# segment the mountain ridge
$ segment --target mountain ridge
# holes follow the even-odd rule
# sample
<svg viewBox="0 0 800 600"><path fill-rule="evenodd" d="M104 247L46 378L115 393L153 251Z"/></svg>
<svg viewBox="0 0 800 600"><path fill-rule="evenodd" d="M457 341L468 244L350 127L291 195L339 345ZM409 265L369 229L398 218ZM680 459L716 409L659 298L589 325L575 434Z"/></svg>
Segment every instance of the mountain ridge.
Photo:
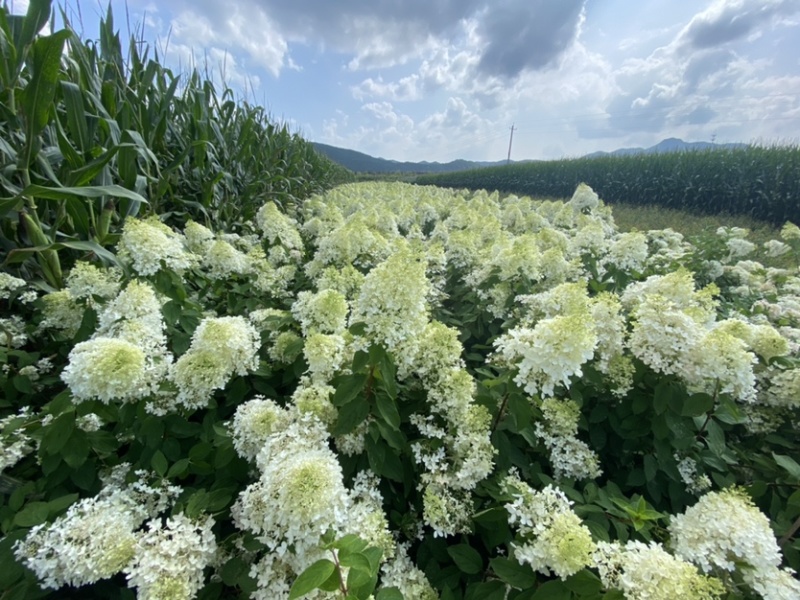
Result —
<svg viewBox="0 0 800 600"><path fill-rule="evenodd" d="M473 161L458 159L445 163L434 161L399 161L372 156L358 151L316 142L311 142L317 151L339 164L355 172L368 173L430 173L449 172L508 164L508 160L490 161ZM617 149L609 152L599 151L587 154L579 158L593 158L607 156L624 156L628 155L715 149L732 149L745 147L749 144L740 143L686 142L678 138L667 138L648 148L637 147ZM510 161L516 163L533 162L533 158L528 160Z"/></svg>

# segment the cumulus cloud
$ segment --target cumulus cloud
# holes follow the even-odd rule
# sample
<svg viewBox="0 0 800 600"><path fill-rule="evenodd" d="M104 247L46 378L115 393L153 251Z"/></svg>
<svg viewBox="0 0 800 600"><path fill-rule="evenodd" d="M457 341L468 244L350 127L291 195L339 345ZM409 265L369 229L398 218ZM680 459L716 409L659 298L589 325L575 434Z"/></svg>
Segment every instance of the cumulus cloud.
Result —
<svg viewBox="0 0 800 600"><path fill-rule="evenodd" d="M677 40L678 45L696 49L711 48L753 35L760 35L762 28L790 17L800 10L800 0L716 0L708 9L697 14L682 31Z"/></svg>
<svg viewBox="0 0 800 600"><path fill-rule="evenodd" d="M605 126L600 129L606 137L633 132L658 132L690 125L698 126L712 124L722 118L746 123L753 118L739 99L752 94L769 65L769 60L748 58L750 48L767 31L787 23L787 19L800 11L800 0L715 0L710 6L694 15L669 43L656 49L648 57L626 60L615 73L615 79L620 91L606 106L607 117ZM584 133L588 136L598 135L598 127Z"/></svg>
<svg viewBox="0 0 800 600"><path fill-rule="evenodd" d="M243 50L275 74L286 65L288 44L298 43L336 51L347 57L346 66L351 70L368 70L388 67L427 57L441 45L457 45L464 21L475 20L479 23L479 68L484 73L512 77L527 69L539 69L553 64L575 38L585 0L494 0L408 0L400 3L393 0L311 0L301 3L291 0L231 0L225 3L214 0L175 0L174 4L182 7L184 17L175 21L175 34L181 36L185 33L202 31L206 40L213 39Z"/></svg>
<svg viewBox="0 0 800 600"><path fill-rule="evenodd" d="M554 63L574 40L578 30L585 0L562 0L555 2L548 0L528 0L522 3L508 0L492 4L483 13L479 29L480 34L486 41L486 47L480 59L479 67L482 72L510 77L514 77L526 69L541 69Z"/></svg>

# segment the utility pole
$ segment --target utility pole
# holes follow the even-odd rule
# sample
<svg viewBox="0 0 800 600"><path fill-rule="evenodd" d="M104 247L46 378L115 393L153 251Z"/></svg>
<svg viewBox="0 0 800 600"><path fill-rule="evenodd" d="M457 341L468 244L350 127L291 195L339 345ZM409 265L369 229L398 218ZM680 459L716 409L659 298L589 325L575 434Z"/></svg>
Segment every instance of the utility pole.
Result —
<svg viewBox="0 0 800 600"><path fill-rule="evenodd" d="M512 122L512 127L510 128L511 132L510 136L509 145L508 151L507 164L510 164L511 149L512 145L513 137L513 133L515 128L513 123Z"/></svg>

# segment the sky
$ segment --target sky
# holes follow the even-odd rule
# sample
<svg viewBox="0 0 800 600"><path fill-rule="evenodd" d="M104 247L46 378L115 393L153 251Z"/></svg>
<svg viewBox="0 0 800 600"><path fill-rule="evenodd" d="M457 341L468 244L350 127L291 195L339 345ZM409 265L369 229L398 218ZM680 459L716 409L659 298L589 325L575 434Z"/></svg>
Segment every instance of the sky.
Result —
<svg viewBox="0 0 800 600"><path fill-rule="evenodd" d="M512 160L576 157L593 151L652 145L669 136L690 141L800 143L800 0L155 0L112 0L115 23L126 37L129 26L151 43L175 71L195 66L209 70L247 100L264 106L276 120L284 122L308 139L400 161L501 160L507 157L513 125ZM87 39L98 38L98 18L106 12L106 0L66 0L73 25ZM16 0L15 10L25 9L26 0Z"/></svg>

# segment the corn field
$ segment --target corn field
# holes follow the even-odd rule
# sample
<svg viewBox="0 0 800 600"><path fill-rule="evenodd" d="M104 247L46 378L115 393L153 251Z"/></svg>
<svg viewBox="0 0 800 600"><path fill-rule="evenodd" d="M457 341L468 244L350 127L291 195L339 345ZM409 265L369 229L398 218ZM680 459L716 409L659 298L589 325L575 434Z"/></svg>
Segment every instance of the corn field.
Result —
<svg viewBox="0 0 800 600"><path fill-rule="evenodd" d="M284 125L273 123L264 109L236 99L233 91L224 86L221 91L196 71L176 75L133 36L125 53L109 7L96 41L84 41L71 29L65 12L60 13L67 27L47 36L37 35L49 21L54 25L51 0L31 0L27 14L20 17L0 8L0 262L26 278L42 276L49 287L61 288L63 263L92 254L110 262L106 248L115 243L122 224L128 216L158 215L169 224L181 225L190 219L235 230L238 224L253 218L258 207L270 199L285 207L353 176L349 172L316 153L311 145Z"/></svg>
<svg viewBox="0 0 800 600"><path fill-rule="evenodd" d="M779 225L787 221L797 222L800 218L800 146L796 145L770 146L750 146L743 149L694 151L626 156L610 156L535 162L418 177L417 183L472 189L490 189L522 195L563 198L569 197L579 183L587 183L601 196L615 202L637 205L657 205L668 208L711 214L727 213L745 215Z"/></svg>

